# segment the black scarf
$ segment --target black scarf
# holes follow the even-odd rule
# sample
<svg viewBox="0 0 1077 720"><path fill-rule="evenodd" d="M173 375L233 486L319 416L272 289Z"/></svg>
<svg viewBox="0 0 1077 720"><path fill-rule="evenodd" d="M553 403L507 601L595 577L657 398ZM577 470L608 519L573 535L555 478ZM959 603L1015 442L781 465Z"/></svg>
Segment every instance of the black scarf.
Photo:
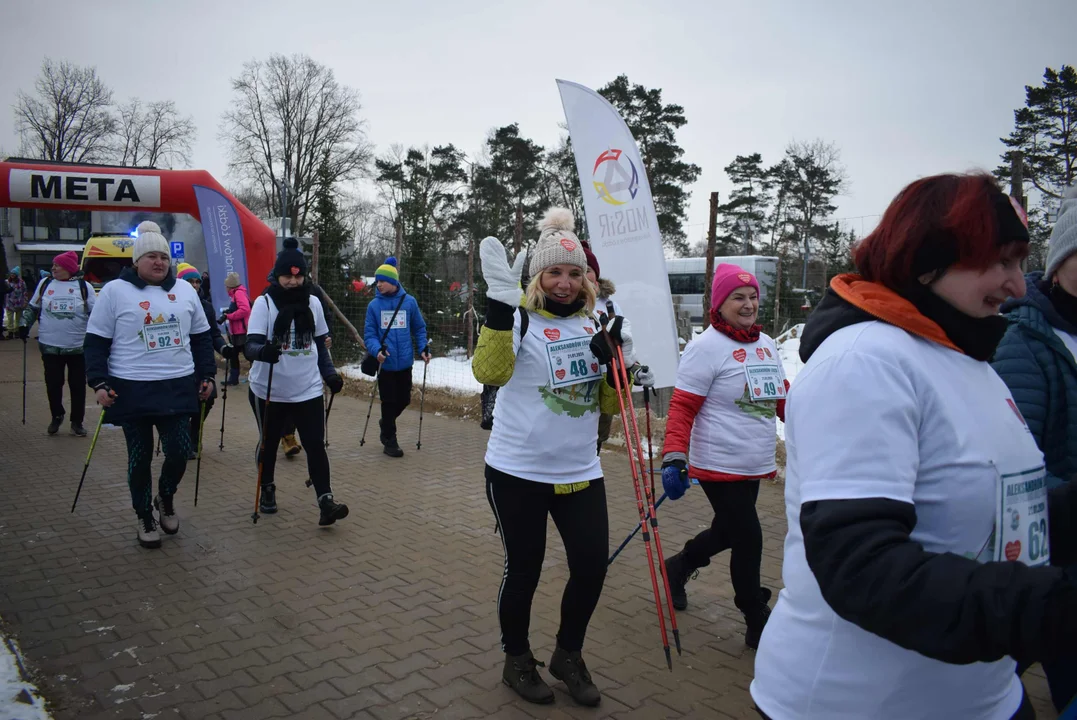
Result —
<svg viewBox="0 0 1077 720"><path fill-rule="evenodd" d="M278 313L273 329L273 338L278 342L288 342L293 322L295 330L295 347L307 347L312 343L315 329L315 322L310 306L310 285L306 283L295 289L285 289L275 279L267 288L267 293L277 307Z"/></svg>
<svg viewBox="0 0 1077 720"><path fill-rule="evenodd" d="M571 303L561 303L546 297L546 301L544 304L544 309L551 314L558 317L568 317L577 313L586 306L583 300L577 300Z"/></svg>
<svg viewBox="0 0 1077 720"><path fill-rule="evenodd" d="M947 336L962 352L979 361L990 360L1008 327L1008 320L1003 315L994 315L983 318L975 318L960 311L922 284L916 282L913 287L900 294L913 303L924 316L938 324Z"/></svg>
<svg viewBox="0 0 1077 720"><path fill-rule="evenodd" d="M1042 287L1047 283L1043 283L1040 288L1049 298L1052 305L1062 318L1072 325L1077 326L1077 298L1065 291L1060 284L1053 284L1049 287Z"/></svg>

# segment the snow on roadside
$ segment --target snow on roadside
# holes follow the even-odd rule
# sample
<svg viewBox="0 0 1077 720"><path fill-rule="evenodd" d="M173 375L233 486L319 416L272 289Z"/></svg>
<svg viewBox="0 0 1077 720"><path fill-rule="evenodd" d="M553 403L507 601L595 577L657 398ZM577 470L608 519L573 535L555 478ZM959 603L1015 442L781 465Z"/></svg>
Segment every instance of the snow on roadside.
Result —
<svg viewBox="0 0 1077 720"><path fill-rule="evenodd" d="M32 682L24 676L22 659L17 642L13 639L0 635L0 716L6 720L52 720L52 715L45 709L45 702Z"/></svg>
<svg viewBox="0 0 1077 720"><path fill-rule="evenodd" d="M433 358L426 369L427 376L426 381L428 387L440 388L461 394L478 394L482 392L482 384L475 380L471 368L471 362L462 351L460 354ZM362 374L359 363L354 363L338 368L344 377L372 381L371 377ZM418 358L412 368L414 386L418 388L423 383L424 363Z"/></svg>

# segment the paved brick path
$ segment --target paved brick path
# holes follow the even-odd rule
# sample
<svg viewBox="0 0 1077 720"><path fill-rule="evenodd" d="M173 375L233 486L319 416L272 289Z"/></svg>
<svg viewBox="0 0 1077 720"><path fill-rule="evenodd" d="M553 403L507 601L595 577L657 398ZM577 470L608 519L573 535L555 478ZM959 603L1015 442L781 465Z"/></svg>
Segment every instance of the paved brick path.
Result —
<svg viewBox="0 0 1077 720"><path fill-rule="evenodd" d="M0 578L0 615L20 641L58 720L105 718L375 718L382 720L409 718L752 718L749 686L755 655L743 646L743 624L733 602L724 558L690 584L690 610L679 615L685 653L668 673L659 642L643 550L638 540L614 563L584 651L604 699L598 711L576 708L558 682L555 706L528 706L501 685L495 603L502 565L501 548L483 492L482 457L487 434L473 422L427 415L421 453L414 450L417 413L409 410L400 421L404 459L387 459L376 444L357 447L367 403L341 396L334 405L330 431L335 493L353 509L348 520L321 530L303 462L278 461L278 515L251 524L256 436L244 386L229 399L224 452L217 450L221 401L209 418L198 508L193 507L194 463L190 465L177 498L182 530L155 552L138 548L126 485L124 442L119 429L103 428L76 514L68 513L90 439L45 435L48 416L37 348L30 342L27 426L20 425L22 344L0 344ZM567 569L553 526L541 585L535 598L532 642L541 660L548 661ZM635 509L625 456L608 451L602 456L610 491L611 547L632 529ZM779 588L784 518L780 485L765 484L758 501L765 531L764 582ZM702 493L693 490L684 500L662 506L663 535L669 552L710 521ZM1025 679L1042 718L1054 718L1038 668ZM88 409L87 427L97 422L97 409Z"/></svg>

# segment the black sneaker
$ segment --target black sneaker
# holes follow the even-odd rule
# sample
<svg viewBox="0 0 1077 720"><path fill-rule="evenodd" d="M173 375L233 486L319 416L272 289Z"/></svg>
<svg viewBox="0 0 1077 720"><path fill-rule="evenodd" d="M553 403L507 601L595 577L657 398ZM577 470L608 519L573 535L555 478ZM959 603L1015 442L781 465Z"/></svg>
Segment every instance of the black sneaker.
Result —
<svg viewBox="0 0 1077 720"><path fill-rule="evenodd" d="M536 660L531 652L527 650L524 654L515 656L507 655L502 678L504 683L526 701L537 704L552 704L555 698L553 691L539 675L537 668L545 665Z"/></svg>
<svg viewBox="0 0 1077 720"><path fill-rule="evenodd" d="M402 449L399 446L395 436L393 437L388 437L383 440L383 453L394 458L403 457L404 453Z"/></svg>
<svg viewBox="0 0 1077 720"><path fill-rule="evenodd" d="M278 510L275 498L275 484L271 483L262 485L259 506L260 512L264 514L275 514Z"/></svg>
<svg viewBox="0 0 1077 720"><path fill-rule="evenodd" d="M752 649L758 649L762 633L769 618L771 611L768 604L772 594L771 590L767 588L760 588L758 601L746 610L742 611L744 615L747 627L745 634L745 644Z"/></svg>
<svg viewBox="0 0 1077 720"><path fill-rule="evenodd" d="M558 646L553 653L549 668L550 674L555 678L564 682L568 689L570 694L577 703L590 707L597 706L601 700L601 695L594 684L583 660L580 652L569 652Z"/></svg>
<svg viewBox="0 0 1077 720"><path fill-rule="evenodd" d="M674 608L679 611L687 610L686 582L698 576L698 570L688 568L683 557L683 552L665 560L665 565L669 583L672 603Z"/></svg>
<svg viewBox="0 0 1077 720"><path fill-rule="evenodd" d="M87 432L82 423L72 422L71 425L71 434L78 437L87 437Z"/></svg>
<svg viewBox="0 0 1077 720"><path fill-rule="evenodd" d="M320 498L318 502L320 510L319 526L325 526L332 525L338 520L346 518L350 512L346 504L339 503L335 503L332 493L328 493Z"/></svg>
<svg viewBox="0 0 1077 720"><path fill-rule="evenodd" d="M63 420L63 416L58 417L54 417L48 427L47 431L49 435L55 435L58 431Z"/></svg>

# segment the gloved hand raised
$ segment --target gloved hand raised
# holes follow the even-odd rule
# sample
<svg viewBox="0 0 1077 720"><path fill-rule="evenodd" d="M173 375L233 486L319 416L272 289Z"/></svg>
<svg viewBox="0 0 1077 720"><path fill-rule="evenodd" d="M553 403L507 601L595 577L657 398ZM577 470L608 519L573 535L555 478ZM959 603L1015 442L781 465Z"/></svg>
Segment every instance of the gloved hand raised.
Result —
<svg viewBox="0 0 1077 720"><path fill-rule="evenodd" d="M280 361L281 353L281 348L279 344L272 342L268 342L260 349L258 356L258 360L269 364L274 364Z"/></svg>
<svg viewBox="0 0 1077 720"><path fill-rule="evenodd" d="M687 464L683 453L667 453L664 459L662 467L662 482L665 493L670 500L680 499L690 487L690 481L688 477Z"/></svg>
<svg viewBox="0 0 1077 720"><path fill-rule="evenodd" d="M648 366L638 365L635 370L634 377L634 384L644 387L653 388L655 381L654 375Z"/></svg>
<svg viewBox="0 0 1077 720"><path fill-rule="evenodd" d="M511 266L508 262L505 249L501 242L493 237L487 237L480 243L480 257L482 265L482 275L487 284L487 298L504 304L512 308L519 306L522 294L520 282L527 253L520 252Z"/></svg>
<svg viewBox="0 0 1077 720"><path fill-rule="evenodd" d="M590 343L591 352L601 364L608 364L612 361L614 354L607 339L607 335L615 347L621 346L627 368L634 365L633 344L628 321L622 316L616 316L606 326L606 333L599 332L594 335ZM606 317L603 313L602 317Z"/></svg>

